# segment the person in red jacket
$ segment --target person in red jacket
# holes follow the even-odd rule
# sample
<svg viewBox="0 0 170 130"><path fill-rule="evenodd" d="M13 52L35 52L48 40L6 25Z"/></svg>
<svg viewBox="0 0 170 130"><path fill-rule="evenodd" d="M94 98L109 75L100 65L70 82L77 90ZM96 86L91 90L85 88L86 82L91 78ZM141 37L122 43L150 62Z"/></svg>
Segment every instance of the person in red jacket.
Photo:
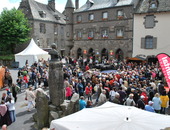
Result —
<svg viewBox="0 0 170 130"><path fill-rule="evenodd" d="M88 97L89 98L87 99L92 101L92 89L93 89L91 84L89 83L88 83L85 89L85 92Z"/></svg>
<svg viewBox="0 0 170 130"><path fill-rule="evenodd" d="M29 80L27 73L25 76L24 74L23 80L25 84L25 88L28 88L28 84Z"/></svg>
<svg viewBox="0 0 170 130"><path fill-rule="evenodd" d="M69 100L71 99L72 93L73 88L72 85L68 85L66 88L66 99Z"/></svg>
<svg viewBox="0 0 170 130"><path fill-rule="evenodd" d="M90 68L88 63L85 68L85 71L88 71Z"/></svg>
<svg viewBox="0 0 170 130"><path fill-rule="evenodd" d="M143 100L145 104L148 104L148 97L145 89L143 87L141 90L142 92L140 96L144 96L144 99Z"/></svg>

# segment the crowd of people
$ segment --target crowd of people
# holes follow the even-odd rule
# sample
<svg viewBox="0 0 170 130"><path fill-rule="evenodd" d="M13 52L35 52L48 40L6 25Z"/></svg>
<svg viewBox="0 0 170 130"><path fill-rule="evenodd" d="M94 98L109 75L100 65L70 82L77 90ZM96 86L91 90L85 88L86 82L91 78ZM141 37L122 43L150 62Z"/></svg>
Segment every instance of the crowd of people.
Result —
<svg viewBox="0 0 170 130"><path fill-rule="evenodd" d="M63 67L64 75L64 85L66 89L66 99L70 99L73 93L77 92L80 96L80 109L87 107L85 106L90 106L86 104L91 104L92 107L101 105L107 101L123 105L134 106L144 110L165 114L166 110L169 106L169 100L170 94L169 89L166 89L167 85L164 78L162 71L158 63L152 63L142 62L138 63L134 62L129 62L127 63L122 61L110 60L104 60L103 64L112 65L116 71L101 72L92 66L95 66L95 62L91 62L91 60L85 60L85 64L81 58L77 60L73 60L68 58L66 66Z"/></svg>
<svg viewBox="0 0 170 130"><path fill-rule="evenodd" d="M163 77L164 77L160 67L158 63L146 63L126 62L114 60L108 60L104 59L101 64L105 64L113 66L114 70L102 72L100 69L96 69L95 67L98 62L95 61L91 58L85 60L80 57L78 60L74 59L70 57L66 57L65 60L66 61L63 66L64 82L65 93L65 97L67 100L71 100L73 94L75 93L79 94L80 98L79 102L80 110L85 108L89 108L101 105L108 101L118 104L137 107L144 110L157 113L166 114L166 110L169 106L169 101L170 93L168 89L165 89L167 85ZM9 125L16 120L15 109L15 102L17 102L17 93L21 92L22 88L26 88L25 95L25 100L27 100L27 110L31 112L31 107L35 108L35 104L36 94L32 91L41 88L46 89L48 86L48 62L41 60L37 63L35 62L31 67L26 64L24 68L19 69L16 82L16 84L13 83L12 78L8 69L6 67L6 77L5 84L7 88L5 93L3 93L0 106L1 126L5 124Z"/></svg>

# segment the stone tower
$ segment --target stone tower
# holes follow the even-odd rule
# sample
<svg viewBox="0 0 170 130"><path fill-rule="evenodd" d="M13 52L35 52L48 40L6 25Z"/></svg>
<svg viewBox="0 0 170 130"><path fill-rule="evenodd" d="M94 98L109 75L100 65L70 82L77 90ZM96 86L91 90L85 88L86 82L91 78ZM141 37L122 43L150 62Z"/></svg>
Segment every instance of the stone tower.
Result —
<svg viewBox="0 0 170 130"><path fill-rule="evenodd" d="M65 30L66 34L66 50L67 48L66 52L69 53L66 55L69 55L70 51L72 48L74 43L73 42L73 36L74 38L73 33L73 20L74 22L73 17L74 8L75 8L73 4L72 0L67 0L67 2L65 8L66 23L66 29L65 27L66 32Z"/></svg>

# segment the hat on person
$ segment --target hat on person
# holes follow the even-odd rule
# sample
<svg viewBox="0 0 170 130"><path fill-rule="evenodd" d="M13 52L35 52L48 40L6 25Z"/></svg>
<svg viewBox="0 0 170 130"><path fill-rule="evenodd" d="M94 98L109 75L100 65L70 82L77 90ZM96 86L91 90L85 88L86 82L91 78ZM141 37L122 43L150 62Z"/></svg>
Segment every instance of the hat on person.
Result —
<svg viewBox="0 0 170 130"><path fill-rule="evenodd" d="M135 95L131 93L130 95L129 93L129 97L133 97Z"/></svg>
<svg viewBox="0 0 170 130"><path fill-rule="evenodd" d="M145 96L141 95L140 97L141 99L145 98Z"/></svg>
<svg viewBox="0 0 170 130"><path fill-rule="evenodd" d="M149 101L148 104L151 105L154 103L151 101Z"/></svg>
<svg viewBox="0 0 170 130"><path fill-rule="evenodd" d="M7 91L9 91L9 89L4 89Z"/></svg>

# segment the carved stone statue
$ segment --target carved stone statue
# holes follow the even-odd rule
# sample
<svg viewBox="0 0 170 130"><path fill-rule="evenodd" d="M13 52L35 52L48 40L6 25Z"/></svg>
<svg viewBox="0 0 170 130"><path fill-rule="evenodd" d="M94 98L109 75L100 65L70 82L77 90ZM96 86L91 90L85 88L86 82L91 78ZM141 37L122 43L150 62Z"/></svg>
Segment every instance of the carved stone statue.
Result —
<svg viewBox="0 0 170 130"><path fill-rule="evenodd" d="M52 50L49 51L49 53L51 56L51 61L60 61L61 58L57 50L57 46L54 42L51 46Z"/></svg>

